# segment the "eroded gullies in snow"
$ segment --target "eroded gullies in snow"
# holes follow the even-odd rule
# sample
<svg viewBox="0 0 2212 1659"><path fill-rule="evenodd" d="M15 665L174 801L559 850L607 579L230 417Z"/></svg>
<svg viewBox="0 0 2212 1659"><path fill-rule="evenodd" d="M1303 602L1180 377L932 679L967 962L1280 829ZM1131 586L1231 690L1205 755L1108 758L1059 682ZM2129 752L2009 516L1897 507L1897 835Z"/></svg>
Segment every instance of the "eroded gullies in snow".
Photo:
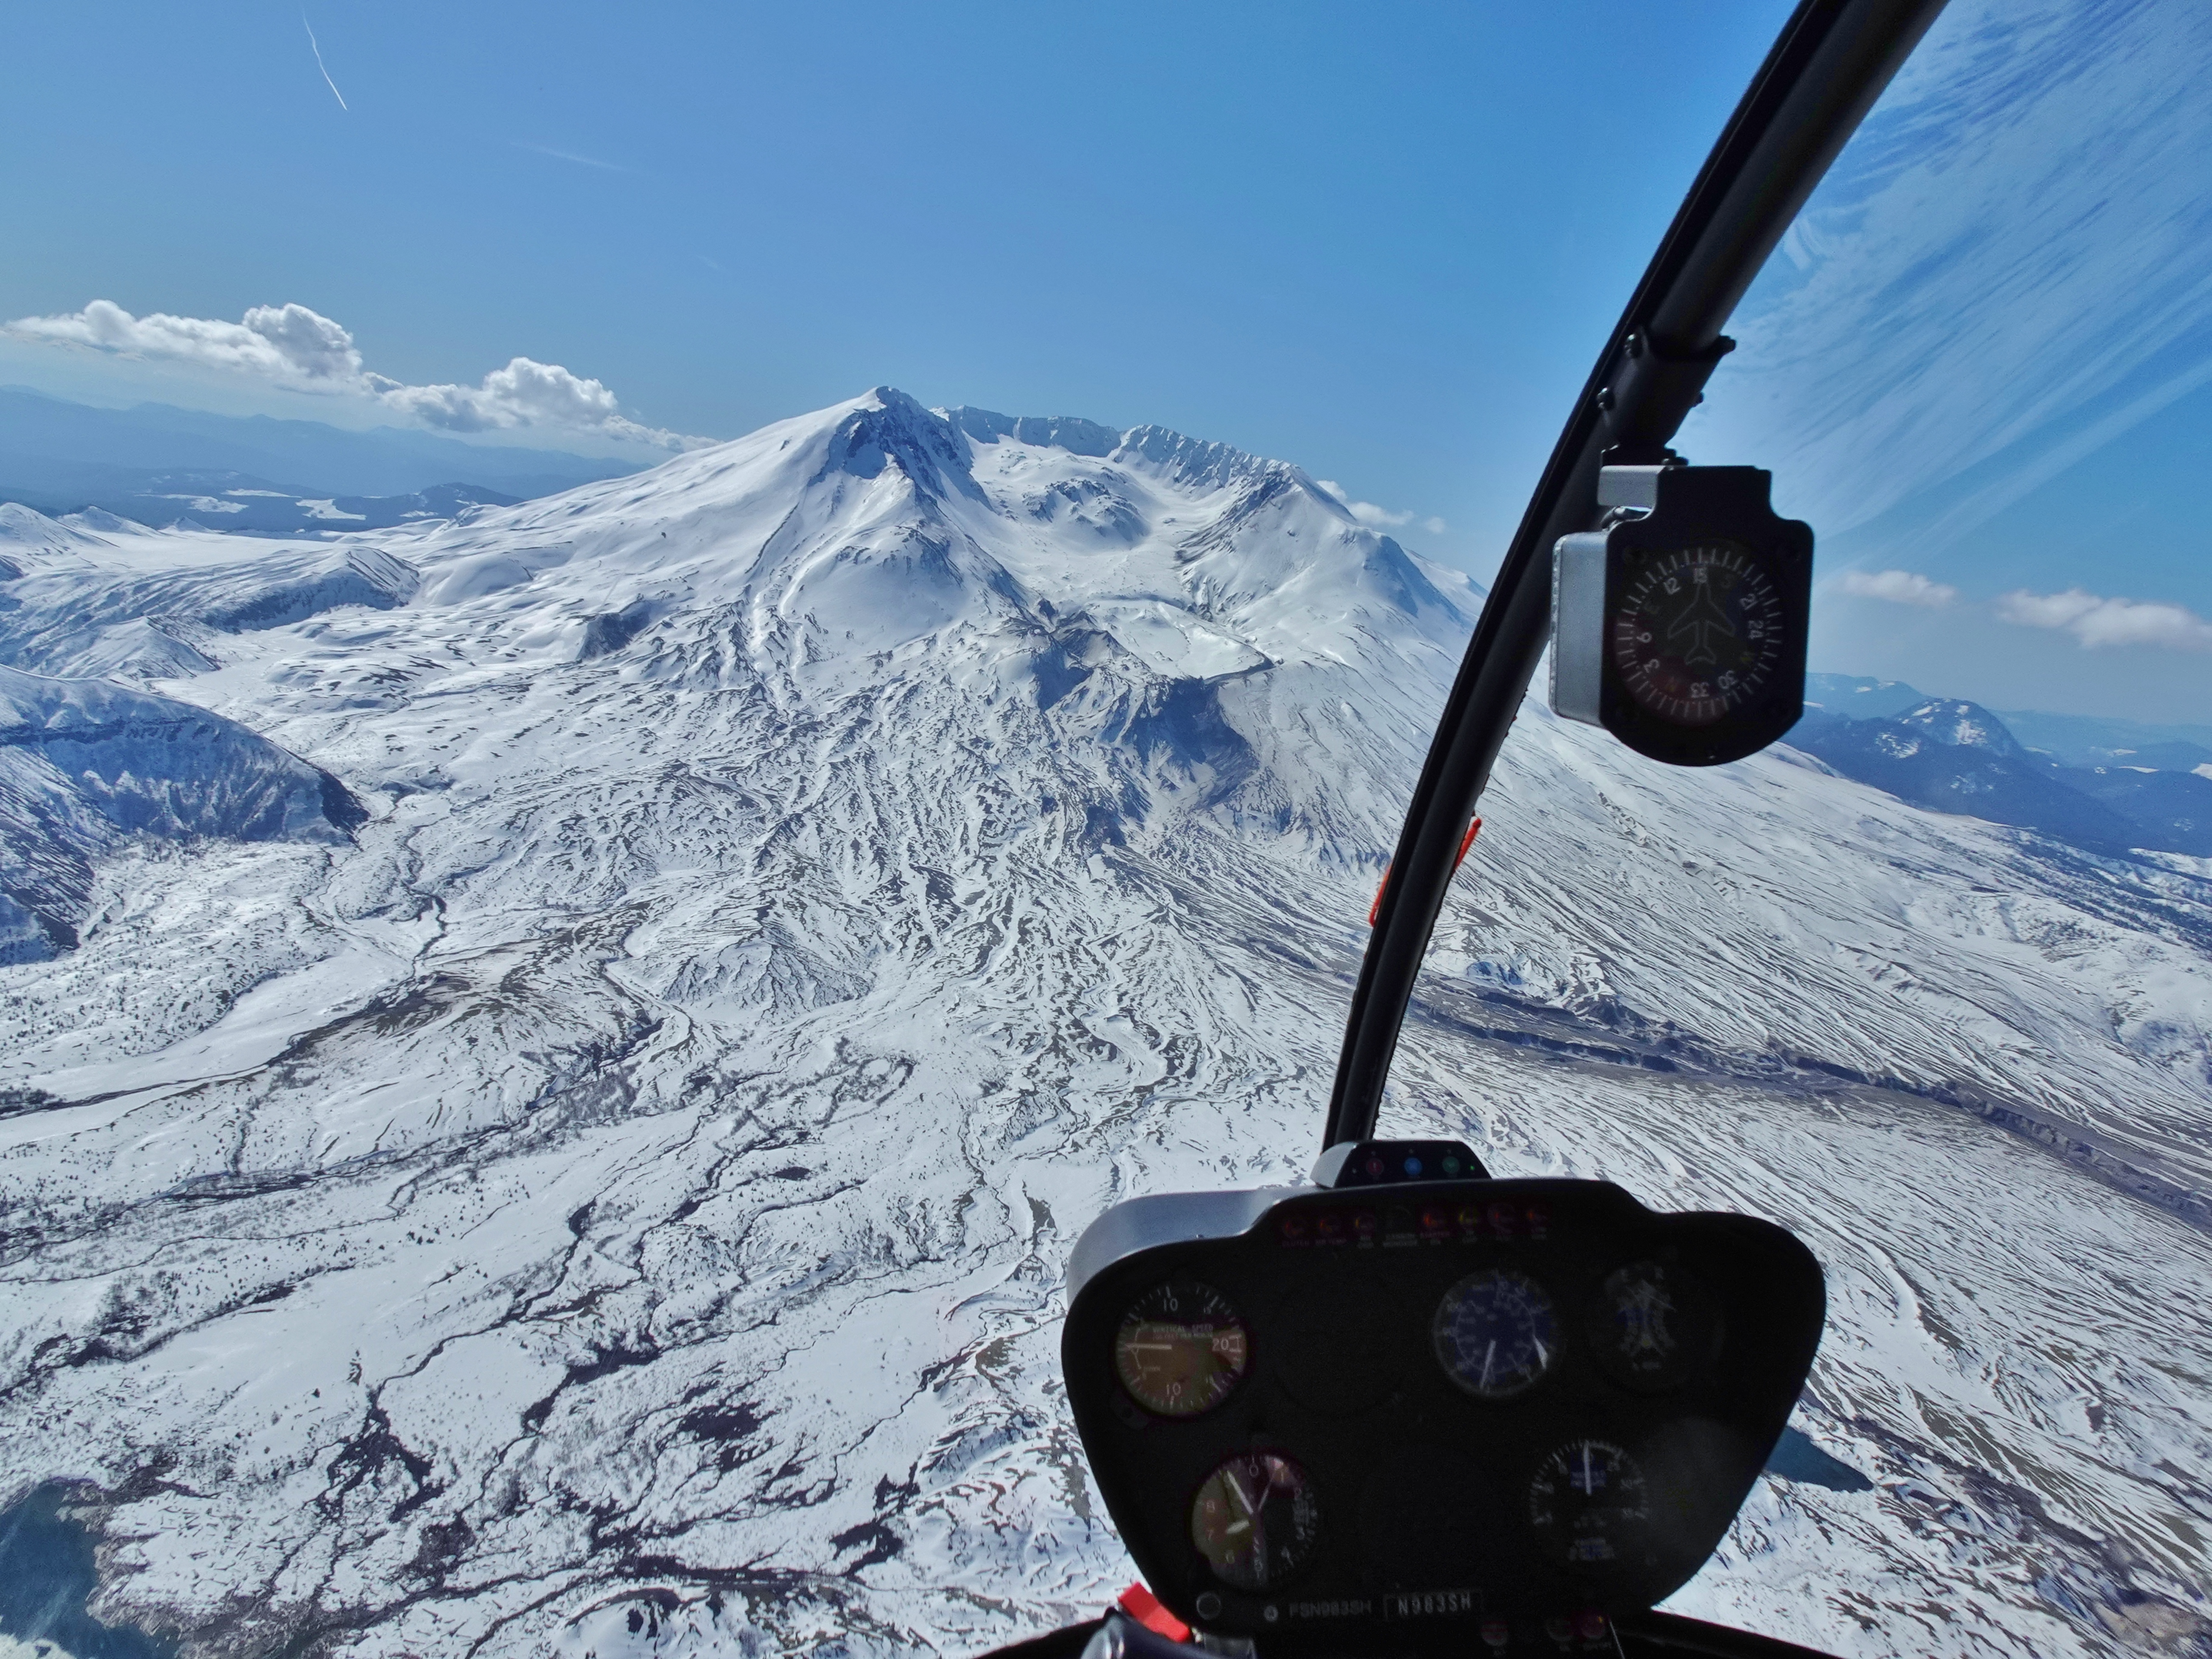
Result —
<svg viewBox="0 0 2212 1659"><path fill-rule="evenodd" d="M62 1474L106 1489L100 1616L238 1650L319 1637L349 1651L969 1650L1097 1609L1127 1580L1060 1406L1055 1346L1064 1255L1086 1220L1130 1193L1299 1179L1310 1158L1372 890L1475 607L1465 584L1356 522L1294 469L1166 433L930 410L886 391L629 477L448 525L307 545L33 525L1 625L9 664L43 673L132 626L191 647L141 680L337 777L366 812L348 839L131 841L94 856L79 944L0 973L0 1163L15 1246L0 1267L0 1468L13 1494ZM1871 1482L1768 1481L1684 1606L1850 1652L1865 1615L1900 1645L2033 1654L2122 1652L2141 1619L2198 1617L2212 1249L2176 1212L2206 1188L2208 895L2193 867L2094 856L1905 805L1777 752L1710 774L1664 773L1530 708L1510 743L1399 1061L1390 1123L1472 1139L1496 1170L1610 1176L1656 1206L1745 1208L1799 1230L1830 1273L1831 1335L1798 1422L1816 1448Z"/></svg>

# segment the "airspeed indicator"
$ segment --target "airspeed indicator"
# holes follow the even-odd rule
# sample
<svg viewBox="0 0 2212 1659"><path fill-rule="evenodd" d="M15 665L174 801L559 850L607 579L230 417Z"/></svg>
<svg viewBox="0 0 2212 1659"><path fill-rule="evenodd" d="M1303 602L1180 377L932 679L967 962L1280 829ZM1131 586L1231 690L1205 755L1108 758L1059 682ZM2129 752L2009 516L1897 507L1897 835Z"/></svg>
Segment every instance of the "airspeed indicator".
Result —
<svg viewBox="0 0 2212 1659"><path fill-rule="evenodd" d="M1516 1272L1486 1269L1462 1279L1443 1294L1431 1322L1432 1341L1439 1364L1456 1386L1480 1399L1504 1400L1528 1390L1550 1370L1559 1353L1556 1315L1551 1297L1534 1281Z"/></svg>

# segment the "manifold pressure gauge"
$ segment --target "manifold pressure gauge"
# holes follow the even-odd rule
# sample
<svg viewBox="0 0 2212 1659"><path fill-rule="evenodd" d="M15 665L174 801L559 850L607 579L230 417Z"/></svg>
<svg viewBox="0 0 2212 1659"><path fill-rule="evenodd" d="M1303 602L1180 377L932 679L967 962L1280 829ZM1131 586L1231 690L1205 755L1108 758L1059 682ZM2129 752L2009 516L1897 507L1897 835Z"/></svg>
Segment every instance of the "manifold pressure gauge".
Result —
<svg viewBox="0 0 2212 1659"><path fill-rule="evenodd" d="M1814 541L1809 526L1775 516L1769 503L1771 474L1759 468L1675 465L1602 468L1598 501L1614 510L1605 530L1562 538L1554 549L1551 703L1556 714L1603 726L1636 751L1671 764L1705 766L1744 757L1778 739L1802 717Z"/></svg>

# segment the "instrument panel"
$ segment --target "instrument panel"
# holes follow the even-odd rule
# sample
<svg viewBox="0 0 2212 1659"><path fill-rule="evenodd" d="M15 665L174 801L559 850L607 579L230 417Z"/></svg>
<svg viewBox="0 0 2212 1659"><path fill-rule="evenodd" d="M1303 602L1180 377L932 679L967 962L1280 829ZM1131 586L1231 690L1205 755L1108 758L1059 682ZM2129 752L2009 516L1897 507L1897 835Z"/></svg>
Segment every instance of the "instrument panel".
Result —
<svg viewBox="0 0 2212 1659"><path fill-rule="evenodd" d="M1654 1213L1609 1182L1486 1179L1409 1182L1388 1188L1160 1196L1116 1206L1078 1244L1061 1353L1074 1415L1103 1498L1152 1592L1180 1617L1208 1631L1255 1638L1265 1654L1345 1644L1363 1626L1400 1620L1490 1627L1518 1618L1623 1612L1651 1606L1686 1582L1718 1543L1778 1438L1809 1370L1825 1311L1822 1275L1808 1251L1783 1228L1747 1216Z"/></svg>

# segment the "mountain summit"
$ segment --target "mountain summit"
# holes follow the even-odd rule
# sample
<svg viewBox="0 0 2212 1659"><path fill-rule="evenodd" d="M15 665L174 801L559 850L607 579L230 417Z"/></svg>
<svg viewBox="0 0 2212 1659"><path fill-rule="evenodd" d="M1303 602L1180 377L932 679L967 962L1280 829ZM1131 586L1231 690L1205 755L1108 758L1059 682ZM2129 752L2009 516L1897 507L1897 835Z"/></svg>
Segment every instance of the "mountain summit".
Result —
<svg viewBox="0 0 2212 1659"><path fill-rule="evenodd" d="M972 409L933 412L892 388L674 460L652 471L486 514L422 544L424 569L519 535L541 538L583 577L749 607L751 645L850 637L866 653L920 638L963 618L978 624L1017 615L1050 635L1079 611L1124 650L1198 668L1239 656L1230 641L1272 661L1387 660L1454 652L1474 620L1466 579L1412 558L1396 542L1365 526L1297 468L1146 426L1120 434L1084 420L1014 418ZM550 593L578 578L550 580Z"/></svg>

